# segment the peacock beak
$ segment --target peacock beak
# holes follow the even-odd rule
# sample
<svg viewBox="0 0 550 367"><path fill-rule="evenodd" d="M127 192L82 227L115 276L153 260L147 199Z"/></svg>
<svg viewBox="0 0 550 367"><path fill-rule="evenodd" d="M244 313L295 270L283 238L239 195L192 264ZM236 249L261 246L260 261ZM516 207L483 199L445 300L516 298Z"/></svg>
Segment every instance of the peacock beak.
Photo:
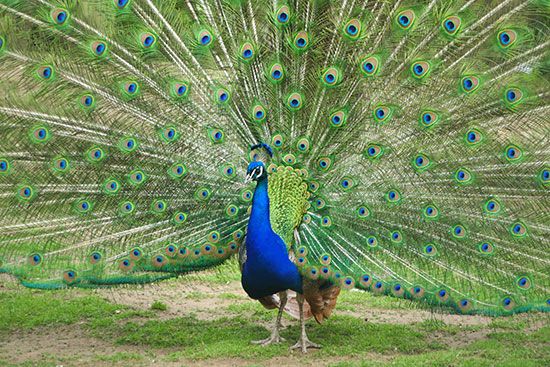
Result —
<svg viewBox="0 0 550 367"><path fill-rule="evenodd" d="M244 183L247 184L252 181L253 175L254 175L254 171L251 171L249 174L248 172L245 178Z"/></svg>

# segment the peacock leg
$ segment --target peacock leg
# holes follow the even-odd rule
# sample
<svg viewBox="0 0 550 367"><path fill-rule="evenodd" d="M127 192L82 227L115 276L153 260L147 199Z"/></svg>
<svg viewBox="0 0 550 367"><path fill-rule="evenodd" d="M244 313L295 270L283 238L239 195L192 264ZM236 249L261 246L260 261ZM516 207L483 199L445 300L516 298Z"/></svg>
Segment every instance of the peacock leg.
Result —
<svg viewBox="0 0 550 367"><path fill-rule="evenodd" d="M260 345L265 346L272 344L276 344L286 340L280 336L279 331L281 327L281 321L284 308L287 302L287 292L283 291L278 293L280 300L280 304L274 327L271 336L267 338L262 340L252 341L252 343Z"/></svg>
<svg viewBox="0 0 550 367"><path fill-rule="evenodd" d="M321 345L311 342L308 338L306 334L305 325L304 311L303 310L304 296L298 293L296 298L299 306L300 318L301 330L301 334L299 339L296 344L291 347L291 349L301 349L302 353L307 353L307 348L321 348Z"/></svg>

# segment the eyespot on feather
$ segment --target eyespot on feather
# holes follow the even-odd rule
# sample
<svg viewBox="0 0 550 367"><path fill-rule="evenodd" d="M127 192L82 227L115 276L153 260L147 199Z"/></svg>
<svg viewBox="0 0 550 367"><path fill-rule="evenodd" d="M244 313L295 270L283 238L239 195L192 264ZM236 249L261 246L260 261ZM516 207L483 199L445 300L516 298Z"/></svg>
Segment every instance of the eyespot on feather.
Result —
<svg viewBox="0 0 550 367"><path fill-rule="evenodd" d="M331 127L336 127L336 128L344 126L346 122L347 118L347 113L343 110L339 110L334 112L330 115L329 121Z"/></svg>
<svg viewBox="0 0 550 367"><path fill-rule="evenodd" d="M403 243L403 237L400 231L399 230L395 230L390 232L390 241L394 244L395 244L399 245Z"/></svg>
<svg viewBox="0 0 550 367"><path fill-rule="evenodd" d="M418 285L416 285L410 289L410 292L413 298L415 299L419 299L425 296L425 289L422 287Z"/></svg>
<svg viewBox="0 0 550 367"><path fill-rule="evenodd" d="M370 275L366 274L365 274L360 277L359 283L362 288L367 289L372 283L372 278Z"/></svg>
<svg viewBox="0 0 550 367"><path fill-rule="evenodd" d="M50 14L51 21L56 25L60 26L64 25L67 21L69 19L70 15L68 11L62 8L56 8L51 11Z"/></svg>
<svg viewBox="0 0 550 367"><path fill-rule="evenodd" d="M426 61L417 61L412 64L410 68L411 74L415 79L422 79L427 76L429 75L431 67L429 63Z"/></svg>
<svg viewBox="0 0 550 367"><path fill-rule="evenodd" d="M41 264L43 260L43 258L42 254L38 253L34 253L28 256L28 263L32 266L37 266Z"/></svg>
<svg viewBox="0 0 550 367"><path fill-rule="evenodd" d="M90 212L93 208L93 204L90 200L86 199L79 199L74 202L73 207L75 211L79 214L86 214Z"/></svg>
<svg viewBox="0 0 550 367"><path fill-rule="evenodd" d="M322 171L328 171L332 166L332 159L329 157L322 157L318 159L317 164L318 162L317 167Z"/></svg>
<svg viewBox="0 0 550 367"><path fill-rule="evenodd" d="M138 95L140 91L140 87L138 83L134 81L127 81L121 85L121 88L124 96L128 98L132 98Z"/></svg>
<svg viewBox="0 0 550 367"><path fill-rule="evenodd" d="M276 25L280 26L284 26L288 24L290 20L291 16L290 8L286 5L283 5L278 8L274 14L274 19L276 23Z"/></svg>
<svg viewBox="0 0 550 367"><path fill-rule="evenodd" d="M498 215L501 210L501 205L498 199L492 197L488 199L484 202L483 208L485 213L491 215Z"/></svg>
<svg viewBox="0 0 550 367"><path fill-rule="evenodd" d="M438 254L438 250L434 243L429 243L423 247L423 254L429 257L432 257L437 255Z"/></svg>
<svg viewBox="0 0 550 367"><path fill-rule="evenodd" d="M176 81L171 83L171 88L170 90L173 97L179 99L185 99L189 94L190 90L190 86L189 82L185 81Z"/></svg>
<svg viewBox="0 0 550 367"><path fill-rule="evenodd" d="M254 46L250 42L246 42L240 47L239 56L243 62L251 62L249 61L253 60L256 54Z"/></svg>
<svg viewBox="0 0 550 367"><path fill-rule="evenodd" d="M102 190L105 194L112 195L117 194L119 191L121 186L119 182L115 179L111 178L104 181L104 182L102 186Z"/></svg>
<svg viewBox="0 0 550 367"><path fill-rule="evenodd" d="M465 76L461 79L460 86L463 92L467 94L471 94L472 93L478 89L480 85L480 79L476 76L473 75L469 76Z"/></svg>
<svg viewBox="0 0 550 367"><path fill-rule="evenodd" d="M40 125L34 127L30 129L29 134L30 139L32 143L38 143L36 144L44 143L48 142L51 138L52 136L49 129L45 126Z"/></svg>
<svg viewBox="0 0 550 367"><path fill-rule="evenodd" d="M375 160L380 158L384 154L384 150L382 146L376 143L370 143L367 147L364 153L367 158L371 160Z"/></svg>
<svg viewBox="0 0 550 367"><path fill-rule="evenodd" d="M64 271L63 276L63 282L68 285L75 284L78 280L77 272L71 269L69 270Z"/></svg>
<svg viewBox="0 0 550 367"><path fill-rule="evenodd" d="M442 21L441 26L445 34L452 36L456 35L459 31L461 27L462 22L460 18L457 16L449 16Z"/></svg>
<svg viewBox="0 0 550 367"><path fill-rule="evenodd" d="M105 42L101 41L93 41L90 47L94 55L100 57L106 55L107 49L107 45Z"/></svg>
<svg viewBox="0 0 550 367"><path fill-rule="evenodd" d="M472 183L473 181L473 176L471 172L468 169L464 168L460 168L455 172L454 177L455 182L456 182L461 185L467 185Z"/></svg>
<svg viewBox="0 0 550 367"><path fill-rule="evenodd" d="M418 153L418 154L414 156L411 163L415 171L421 173L427 170L431 167L432 163L430 157L425 154L421 153Z"/></svg>
<svg viewBox="0 0 550 367"><path fill-rule="evenodd" d="M361 36L362 30L362 25L360 20L356 18L349 20L348 22L343 25L342 32L345 37L353 41L354 41L358 40Z"/></svg>
<svg viewBox="0 0 550 367"><path fill-rule="evenodd" d="M467 144L470 146L476 146L483 141L483 134L478 130L474 128L469 130L468 130L465 135L465 139Z"/></svg>
<svg viewBox="0 0 550 367"><path fill-rule="evenodd" d="M400 12L395 19L397 24L401 29L406 30L410 29L413 25L415 21L416 17L414 11L410 9L407 9Z"/></svg>
<svg viewBox="0 0 550 367"><path fill-rule="evenodd" d="M199 187L195 192L194 196L197 201L201 202L208 201L211 197L211 190L207 187Z"/></svg>
<svg viewBox="0 0 550 367"><path fill-rule="evenodd" d="M526 225L521 221L514 221L510 227L510 232L514 238L523 238L527 236L528 234L528 230Z"/></svg>
<svg viewBox="0 0 550 367"><path fill-rule="evenodd" d="M135 209L135 205L133 202L129 201L124 201L119 204L119 213L124 216L125 215L131 214Z"/></svg>
<svg viewBox="0 0 550 367"><path fill-rule="evenodd" d="M454 238L459 239L465 239L467 235L467 231L465 227L461 224L455 224L451 229L451 233Z"/></svg>
<svg viewBox="0 0 550 367"><path fill-rule="evenodd" d="M513 45L514 45L517 39L517 33L515 30L511 29L506 29L499 32L498 31L497 37L497 41L499 46L503 49L507 49Z"/></svg>
<svg viewBox="0 0 550 367"><path fill-rule="evenodd" d="M420 121L419 123L422 128L427 128L427 129L431 128L436 125L439 121L440 120L440 116L437 112L428 110L426 110L421 113L420 117Z"/></svg>
<svg viewBox="0 0 550 367"><path fill-rule="evenodd" d="M396 297L403 297L403 296L405 292L405 288L399 283L396 283L392 285L391 290L392 295Z"/></svg>
<svg viewBox="0 0 550 367"><path fill-rule="evenodd" d="M159 130L159 136L162 141L166 143L171 143L179 139L179 133L175 126L167 126Z"/></svg>
<svg viewBox="0 0 550 367"><path fill-rule="evenodd" d="M95 251L90 254L89 259L90 264L94 265L100 263L103 258L103 257L102 253L98 251Z"/></svg>
<svg viewBox="0 0 550 367"><path fill-rule="evenodd" d="M212 45L214 38L212 34L209 30L203 29L196 33L196 40L199 45L203 47L208 47Z"/></svg>
<svg viewBox="0 0 550 367"><path fill-rule="evenodd" d="M376 123L384 123L388 121L391 117L393 113L393 109L391 107L384 105L380 105L373 110L373 116Z"/></svg>
<svg viewBox="0 0 550 367"><path fill-rule="evenodd" d="M361 71L364 76L369 77L376 76L379 71L380 61L378 57L376 56L368 56L361 61Z"/></svg>
<svg viewBox="0 0 550 367"><path fill-rule="evenodd" d="M225 88L217 88L214 94L216 102L219 105L228 105L232 97L230 92Z"/></svg>
<svg viewBox="0 0 550 367"><path fill-rule="evenodd" d="M178 180L182 178L187 174L187 169L186 167L183 163L177 162L175 163L174 163L169 167L167 171L169 176L174 179Z"/></svg>
<svg viewBox="0 0 550 367"><path fill-rule="evenodd" d="M478 248L479 252L483 255L492 255L494 252L494 246L492 243L488 242L482 242L478 244Z"/></svg>
<svg viewBox="0 0 550 367"><path fill-rule="evenodd" d="M287 102L286 104L288 108L292 111L296 111L300 110L303 106L303 102L302 100L303 98L301 94L297 92L295 92L290 94L287 98Z"/></svg>
<svg viewBox="0 0 550 367"><path fill-rule="evenodd" d="M36 70L36 75L41 79L45 81L53 80L55 75L55 71L53 67L50 65L45 65L38 67Z"/></svg>
<svg viewBox="0 0 550 367"><path fill-rule="evenodd" d="M309 151L310 147L310 142L308 138L304 137L303 137L297 140L296 147L301 153L305 153Z"/></svg>
<svg viewBox="0 0 550 367"><path fill-rule="evenodd" d="M436 205L432 204L428 204L423 208L422 213L424 219L430 221L438 220L440 215L440 212Z"/></svg>
<svg viewBox="0 0 550 367"><path fill-rule="evenodd" d="M143 49L149 49L153 48L156 44L157 40L157 38L153 33L147 32L145 32L140 35L140 45L141 45Z"/></svg>
<svg viewBox="0 0 550 367"><path fill-rule="evenodd" d="M139 169L134 169L136 170L131 171L129 175L127 176L128 180L128 181L132 186L136 186L140 185L145 182L147 177L143 171Z"/></svg>
<svg viewBox="0 0 550 367"><path fill-rule="evenodd" d="M523 160L523 153L522 149L515 145L508 145L505 150L505 157L508 162L513 163L517 163Z"/></svg>
<svg viewBox="0 0 550 367"><path fill-rule="evenodd" d="M300 31L295 34L295 35L292 41L292 44L293 48L296 52L300 52L300 53L305 51L309 48L310 44L310 39L309 34L305 31Z"/></svg>
<svg viewBox="0 0 550 367"><path fill-rule="evenodd" d="M444 303L448 301L450 296L449 293L449 291L445 289L441 289L437 291L436 292L436 297L440 302Z"/></svg>
<svg viewBox="0 0 550 367"><path fill-rule="evenodd" d="M0 158L0 175L7 175L10 173L11 165L9 160L5 158Z"/></svg>
<svg viewBox="0 0 550 367"><path fill-rule="evenodd" d="M123 137L119 140L118 147L122 153L131 153L135 151L138 147L138 142L136 138L130 137Z"/></svg>
<svg viewBox="0 0 550 367"><path fill-rule="evenodd" d="M514 87L510 87L512 88L508 88L504 91L504 95L503 99L504 101L507 106L512 107L518 105L521 101L522 103L523 97L524 95L522 90L518 88Z"/></svg>
<svg viewBox="0 0 550 367"><path fill-rule="evenodd" d="M104 160L106 156L106 155L102 148L97 146L92 146L86 153L86 159L91 163L98 163Z"/></svg>
<svg viewBox="0 0 550 367"><path fill-rule="evenodd" d="M386 201L391 204L397 204L402 200L400 192L396 189L390 189L390 190L386 192L385 196L384 196Z"/></svg>
<svg viewBox="0 0 550 367"><path fill-rule="evenodd" d="M285 72L283 66L279 63L274 63L269 69L266 74L268 78L272 83L277 84L283 81L285 76Z"/></svg>
<svg viewBox="0 0 550 367"><path fill-rule="evenodd" d="M521 275L516 279L516 283L517 287L521 290L528 290L532 287L533 283L530 277L526 275Z"/></svg>
<svg viewBox="0 0 550 367"><path fill-rule="evenodd" d="M81 96L80 96L79 100L80 106L84 108L85 109L90 110L94 108L95 106L95 97L91 94L85 94Z"/></svg>
<svg viewBox="0 0 550 367"><path fill-rule="evenodd" d="M510 296L506 296L502 299L501 304L504 310L508 311L512 311L516 306L516 303L514 299Z"/></svg>
<svg viewBox="0 0 550 367"><path fill-rule="evenodd" d="M378 240L376 236L371 236L373 235L369 236L368 236L366 240L367 245L371 248L376 248L378 245Z"/></svg>
<svg viewBox="0 0 550 367"><path fill-rule="evenodd" d="M161 199L157 199L152 201L150 207L151 211L155 214L161 214L165 212L167 210L168 206L167 202Z"/></svg>
<svg viewBox="0 0 550 367"><path fill-rule="evenodd" d="M361 219L366 219L370 218L371 214L371 211L368 206L364 205L360 206L356 209L357 216Z"/></svg>
<svg viewBox="0 0 550 367"><path fill-rule="evenodd" d="M338 68L334 67L329 67L322 72L321 79L321 83L324 87L329 88L334 87L340 84L342 80L342 74L341 72Z"/></svg>

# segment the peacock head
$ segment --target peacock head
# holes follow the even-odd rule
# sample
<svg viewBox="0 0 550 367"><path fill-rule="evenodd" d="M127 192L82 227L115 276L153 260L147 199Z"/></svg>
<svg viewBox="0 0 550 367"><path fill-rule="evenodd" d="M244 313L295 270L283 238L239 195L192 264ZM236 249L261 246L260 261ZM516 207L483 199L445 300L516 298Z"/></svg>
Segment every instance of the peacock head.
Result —
<svg viewBox="0 0 550 367"><path fill-rule="evenodd" d="M250 155L251 161L248 166L246 178L245 183L252 181L259 181L267 177L266 163L273 157L273 152L270 146L264 143L260 143L253 146L252 145Z"/></svg>
<svg viewBox="0 0 550 367"><path fill-rule="evenodd" d="M264 163L260 161L252 161L248 166L247 170L247 174L245 179L245 183L247 183L251 181L259 181L267 177L267 172Z"/></svg>

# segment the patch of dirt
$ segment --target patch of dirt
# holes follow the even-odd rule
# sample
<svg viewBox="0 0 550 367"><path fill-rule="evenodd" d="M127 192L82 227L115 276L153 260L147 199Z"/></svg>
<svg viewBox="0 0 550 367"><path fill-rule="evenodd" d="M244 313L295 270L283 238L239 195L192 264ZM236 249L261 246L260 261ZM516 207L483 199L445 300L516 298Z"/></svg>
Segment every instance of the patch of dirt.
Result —
<svg viewBox="0 0 550 367"><path fill-rule="evenodd" d="M344 314L364 319L368 322L379 323L404 324L412 324L427 321L441 321L448 325L463 326L488 325L492 321L489 317L474 315L455 315L431 312L427 310L386 309L365 308L359 311L335 311L339 314Z"/></svg>
<svg viewBox="0 0 550 367"><path fill-rule="evenodd" d="M462 331L455 334L449 335L451 334L441 331L436 331L431 333L429 337L430 340L439 344L443 344L449 348L459 348L464 347L476 341L481 340L486 338L489 333L491 333L491 329L480 329L482 330L468 331Z"/></svg>
<svg viewBox="0 0 550 367"><path fill-rule="evenodd" d="M96 290L95 293L111 302L147 311L155 301L159 301L168 306L167 310L158 313L159 318L164 319L185 316L193 313L199 320L208 320L220 318L220 310L237 303L250 302L250 300L237 281L222 285L208 285L200 284L186 285L183 281L179 284L173 283L160 283L148 285L138 288L117 288ZM223 294L231 294L236 298L224 298L219 296Z"/></svg>
<svg viewBox="0 0 550 367"><path fill-rule="evenodd" d="M129 353L138 352L138 348L131 346L116 346L104 341L98 339L87 337L85 332L77 325L70 325L53 328L35 328L34 330L22 332L17 331L10 334L9 339L0 341L0 356L10 363L21 363L27 361L47 361L54 357L57 363L66 360L78 360L78 364L84 366L97 364L88 364L95 360L95 356L100 355L120 353Z"/></svg>

